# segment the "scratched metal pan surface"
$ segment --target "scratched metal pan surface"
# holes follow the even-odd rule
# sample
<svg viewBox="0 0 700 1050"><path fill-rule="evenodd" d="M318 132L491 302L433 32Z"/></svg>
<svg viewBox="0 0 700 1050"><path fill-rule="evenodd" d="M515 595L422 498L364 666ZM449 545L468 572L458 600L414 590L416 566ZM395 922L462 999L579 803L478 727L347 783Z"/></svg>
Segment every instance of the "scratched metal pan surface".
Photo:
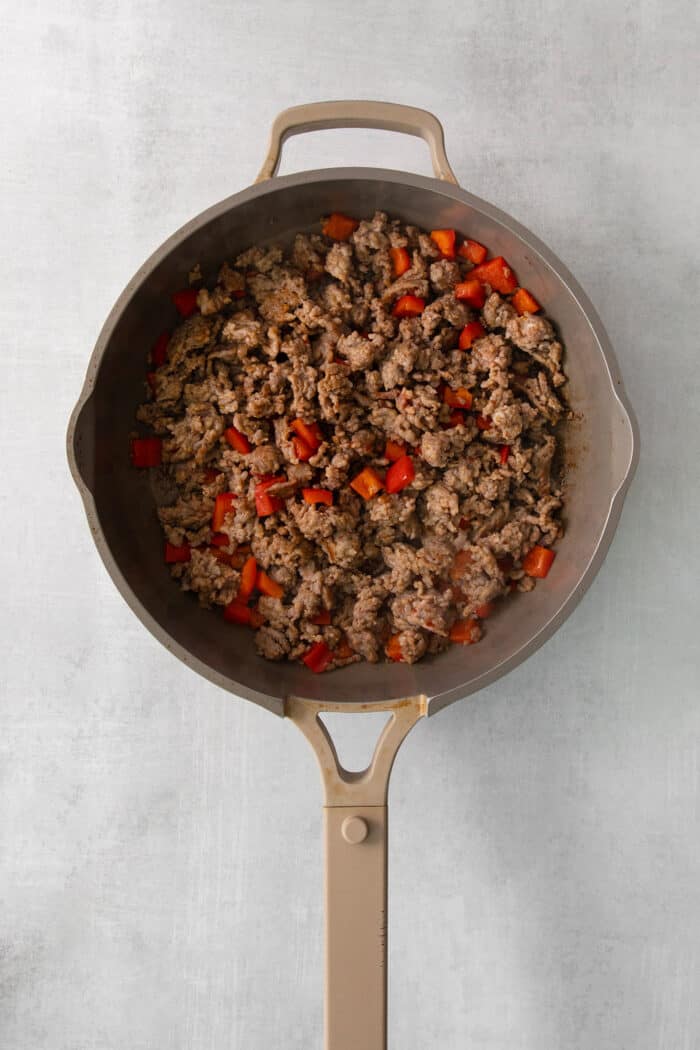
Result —
<svg viewBox="0 0 700 1050"><path fill-rule="evenodd" d="M68 431L68 457L95 542L107 569L126 602L155 637L187 665L217 685L282 715L285 697L293 695L326 701L383 701L424 693L431 714L511 671L544 643L572 612L601 567L616 528L637 458L637 431L610 342L591 303L563 263L530 232L506 214L448 181L391 170L354 167L318 170L268 179L211 207L179 229L144 263L118 298L98 338ZM362 663L316 677L300 664L267 662L256 654L249 629L230 625L178 588L162 559L162 538L148 472L131 468L127 450L136 407L143 398L146 349L173 318L169 308L171 290L183 285L192 266L199 261L205 275L215 273L219 263L252 245L290 242L296 232L318 230L319 217L337 210L367 218L377 209L426 229L453 227L488 245L493 255L503 254L557 325L566 348L567 392L575 418L563 431L567 472L565 532L549 575L533 592L503 603L478 646L458 646L415 665Z"/></svg>

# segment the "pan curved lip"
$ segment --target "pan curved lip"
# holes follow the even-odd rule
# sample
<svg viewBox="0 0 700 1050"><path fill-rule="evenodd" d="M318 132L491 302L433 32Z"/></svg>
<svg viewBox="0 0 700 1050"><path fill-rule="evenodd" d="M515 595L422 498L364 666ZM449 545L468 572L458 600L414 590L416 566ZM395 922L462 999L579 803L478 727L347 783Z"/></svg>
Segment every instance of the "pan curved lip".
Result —
<svg viewBox="0 0 700 1050"><path fill-rule="evenodd" d="M538 254L573 296L595 335L605 366L612 399L622 425L619 466L604 525L589 562L557 611L515 652L471 682L428 696L428 714L433 714L456 701L474 693L514 669L549 639L575 608L599 571L614 535L639 458L639 428L624 387L615 353L597 312L576 279L556 255L528 229L500 209L459 186L434 178L391 169L359 167L345 167L305 171L275 178L248 187L212 205L183 224L146 259L120 293L104 323L96 341L79 398L71 414L66 436L68 464L83 502L90 529L102 561L125 601L155 638L196 673L233 694L254 702L283 717L284 697L263 693L216 671L185 649L151 616L124 577L106 541L88 477L81 468L79 449L81 427L99 376L103 353L119 320L137 289L167 255L202 227L238 205L302 184L324 181L388 181L434 193L472 207L503 227Z"/></svg>

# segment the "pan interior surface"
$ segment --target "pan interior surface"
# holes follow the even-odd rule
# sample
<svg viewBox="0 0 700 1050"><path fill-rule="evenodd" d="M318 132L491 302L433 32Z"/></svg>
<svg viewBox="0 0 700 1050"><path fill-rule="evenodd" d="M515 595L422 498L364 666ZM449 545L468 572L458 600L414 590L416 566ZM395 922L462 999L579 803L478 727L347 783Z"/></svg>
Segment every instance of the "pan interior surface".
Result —
<svg viewBox="0 0 700 1050"><path fill-rule="evenodd" d="M343 169L283 177L250 189L208 210L177 233L145 263L118 300L100 335L69 434L69 454L100 552L124 597L150 630L182 660L221 686L282 714L282 701L290 694L329 701L378 701L419 694L429 696L431 712L480 688L517 664L557 628L593 579L612 536L635 457L634 427L605 334L577 284L548 250L508 217L456 187L428 178L372 169ZM192 595L181 592L162 560L162 539L147 471L133 470L128 459L129 435L136 430L135 409L143 399L147 352L161 330L176 323L169 296L186 283L188 271L199 262L205 277L214 275L220 263L254 244L289 243L296 232L317 230L320 216L336 210L368 218L378 209L427 229L450 227L486 244L493 255L503 254L558 327L566 349L567 395L576 419L563 430L567 483L564 533L550 574L533 592L502 603L478 646L453 646L441 656L412 665L363 663L316 677L299 664L273 664L257 656L249 630L227 624L215 612L201 608Z"/></svg>

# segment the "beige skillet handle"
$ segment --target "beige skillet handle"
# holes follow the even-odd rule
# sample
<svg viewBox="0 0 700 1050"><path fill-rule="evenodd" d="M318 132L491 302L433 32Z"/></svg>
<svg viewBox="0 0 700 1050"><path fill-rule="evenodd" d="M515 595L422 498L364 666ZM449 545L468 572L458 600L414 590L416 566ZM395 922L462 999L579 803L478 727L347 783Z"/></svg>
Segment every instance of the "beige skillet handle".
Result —
<svg viewBox="0 0 700 1050"><path fill-rule="evenodd" d="M450 166L445 149L443 128L438 119L431 113L422 109L387 102L345 100L313 103L289 108L279 114L272 125L269 150L256 182L261 182L274 176L278 170L283 144L290 136L310 131L338 128L376 128L408 134L423 138L429 146L435 177L457 185L457 180Z"/></svg>
<svg viewBox="0 0 700 1050"><path fill-rule="evenodd" d="M390 774L398 748L414 724L428 711L425 696L381 703L345 703L331 704L292 697L285 703L285 713L307 737L317 755L325 790L324 826L325 840L325 1050L386 1050L387 1022L387 794ZM371 763L363 773L348 772L340 765L331 737L317 715L324 712L388 711L392 715L378 740Z"/></svg>

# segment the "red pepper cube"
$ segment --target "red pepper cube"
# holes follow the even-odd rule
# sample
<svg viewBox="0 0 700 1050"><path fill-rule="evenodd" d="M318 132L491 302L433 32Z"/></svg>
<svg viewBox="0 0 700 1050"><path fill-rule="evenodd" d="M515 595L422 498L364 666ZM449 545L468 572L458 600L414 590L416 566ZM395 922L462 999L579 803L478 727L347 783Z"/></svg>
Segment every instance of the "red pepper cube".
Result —
<svg viewBox="0 0 700 1050"><path fill-rule="evenodd" d="M241 602L235 600L224 607L224 619L228 622L244 625L250 624L251 620L251 609Z"/></svg>
<svg viewBox="0 0 700 1050"><path fill-rule="evenodd" d="M333 658L333 654L324 641L320 641L313 644L307 652L301 657L302 661L309 669L315 673L322 673L328 666Z"/></svg>
<svg viewBox="0 0 700 1050"><path fill-rule="evenodd" d="M515 291L518 286L516 275L502 256L499 256L474 267L469 274L469 279L477 279L490 285L493 290L503 294L509 294Z"/></svg>
<svg viewBox="0 0 700 1050"><path fill-rule="evenodd" d="M392 261L393 275L397 278L401 276L411 268L411 260L408 252L406 248L391 248L390 253Z"/></svg>
<svg viewBox="0 0 700 1050"><path fill-rule="evenodd" d="M169 564L190 562L191 557L191 550L188 544L177 546L166 541L164 551L164 561Z"/></svg>
<svg viewBox="0 0 700 1050"><path fill-rule="evenodd" d="M179 314L184 318L188 318L198 310L197 297L197 290L193 288L187 288L179 291L173 294L172 300Z"/></svg>
<svg viewBox="0 0 700 1050"><path fill-rule="evenodd" d="M350 482L350 487L366 500L371 498L384 487L384 482L373 468L367 467Z"/></svg>
<svg viewBox="0 0 700 1050"><path fill-rule="evenodd" d="M151 362L156 369L161 366L167 361L168 351L168 346L170 339L170 332L165 329L159 336L151 350Z"/></svg>
<svg viewBox="0 0 700 1050"><path fill-rule="evenodd" d="M256 584L258 573L257 563L255 557L251 555L246 560L242 568L237 601L246 602L253 592Z"/></svg>
<svg viewBox="0 0 700 1050"><path fill-rule="evenodd" d="M384 457L391 462L395 462L406 454L406 447L401 443L388 439L385 446Z"/></svg>
<svg viewBox="0 0 700 1050"><path fill-rule="evenodd" d="M392 312L393 316L401 318L405 317L418 316L423 312L426 304L424 299L413 294L406 294L399 297L394 306Z"/></svg>
<svg viewBox="0 0 700 1050"><path fill-rule="evenodd" d="M354 231L359 225L359 221L340 213L332 213L325 222L322 228L323 234L337 241L344 241L348 240Z"/></svg>
<svg viewBox="0 0 700 1050"><path fill-rule="evenodd" d="M267 490L273 484L286 481L285 476L275 476L277 477L267 478L259 482L255 489L255 498L256 512L259 517L265 517L282 509L284 505L284 501L280 498L269 494Z"/></svg>
<svg viewBox="0 0 700 1050"><path fill-rule="evenodd" d="M312 504L324 504L330 506L333 504L333 491L321 488L302 488L302 496L305 502Z"/></svg>
<svg viewBox="0 0 700 1050"><path fill-rule="evenodd" d="M133 438L130 442L130 457L133 466L139 468L148 468L160 466L162 461L162 442L160 438Z"/></svg>
<svg viewBox="0 0 700 1050"><path fill-rule="evenodd" d="M536 578L545 578L548 574L555 557L555 552L548 548L542 546L536 545L525 557L522 564L523 570L527 575Z"/></svg>
<svg viewBox="0 0 700 1050"><path fill-rule="evenodd" d="M300 462L306 462L314 455L314 451L303 438L295 434L292 438L292 444L295 455Z"/></svg>
<svg viewBox="0 0 700 1050"><path fill-rule="evenodd" d="M470 348L475 340L483 337L487 333L479 321L473 321L464 326L460 334L459 341L459 349L466 350Z"/></svg>
<svg viewBox="0 0 700 1050"><path fill-rule="evenodd" d="M444 403L451 407L469 410L473 402L473 397L470 391L464 387L459 387L455 390L446 385L443 388L442 398Z"/></svg>
<svg viewBox="0 0 700 1050"><path fill-rule="evenodd" d="M298 418L290 423L290 427L295 434L302 439L313 452L317 451L324 439L324 436L317 421L309 424Z"/></svg>
<svg viewBox="0 0 700 1050"><path fill-rule="evenodd" d="M329 610L325 609L310 618L311 623L318 626L331 625L331 615Z"/></svg>
<svg viewBox="0 0 700 1050"><path fill-rule="evenodd" d="M275 580L268 576L261 568L257 573L256 581L255 585L260 593L276 599L282 598L284 594L284 588Z"/></svg>
<svg viewBox="0 0 700 1050"><path fill-rule="evenodd" d="M483 286L479 280L468 278L466 280L455 285L454 290L454 295L458 300L466 302L476 309L481 309L485 302L485 292Z"/></svg>
<svg viewBox="0 0 700 1050"><path fill-rule="evenodd" d="M413 462L409 456L404 455L389 467L387 471L385 484L386 492L390 494L396 493L411 484L415 477L415 470Z"/></svg>
<svg viewBox="0 0 700 1050"><path fill-rule="evenodd" d="M499 447L499 456L500 464L504 466L507 462L510 454L510 445L503 445Z"/></svg>
<svg viewBox="0 0 700 1050"><path fill-rule="evenodd" d="M471 618L470 619L458 620L454 623L450 631L449 636L450 641L462 644L473 644L479 641L482 634L481 628L477 619Z"/></svg>
<svg viewBox="0 0 700 1050"><path fill-rule="evenodd" d="M492 421L491 417L478 414L475 421L478 429L484 431L490 428Z"/></svg>
<svg viewBox="0 0 700 1050"><path fill-rule="evenodd" d="M246 435L239 431L235 427L231 426L224 431L224 438L230 446L243 455L249 454L252 450L252 446Z"/></svg>
<svg viewBox="0 0 700 1050"><path fill-rule="evenodd" d="M465 413L458 409L453 409L446 424L444 424L444 429L451 429L461 425L465 425L466 421Z"/></svg>
<svg viewBox="0 0 700 1050"><path fill-rule="evenodd" d="M440 229L431 231L430 236L436 244L444 258L451 259L455 258L455 244L456 234L454 229Z"/></svg>
<svg viewBox="0 0 700 1050"><path fill-rule="evenodd" d="M219 532L228 513L233 512L236 495L230 492L226 492L216 496L211 526L213 532Z"/></svg>
<svg viewBox="0 0 700 1050"><path fill-rule="evenodd" d="M385 648L385 653L389 660L396 662L400 662L404 660L403 654L401 648L399 635L394 635L388 639Z"/></svg>
<svg viewBox="0 0 700 1050"><path fill-rule="evenodd" d="M487 248L478 242L466 238L458 250L458 254L462 257L467 259L474 264L480 264L486 259L487 253Z"/></svg>
<svg viewBox="0 0 700 1050"><path fill-rule="evenodd" d="M537 313L541 308L540 304L534 298L525 288L518 288L514 293L512 299L512 303L519 315Z"/></svg>

